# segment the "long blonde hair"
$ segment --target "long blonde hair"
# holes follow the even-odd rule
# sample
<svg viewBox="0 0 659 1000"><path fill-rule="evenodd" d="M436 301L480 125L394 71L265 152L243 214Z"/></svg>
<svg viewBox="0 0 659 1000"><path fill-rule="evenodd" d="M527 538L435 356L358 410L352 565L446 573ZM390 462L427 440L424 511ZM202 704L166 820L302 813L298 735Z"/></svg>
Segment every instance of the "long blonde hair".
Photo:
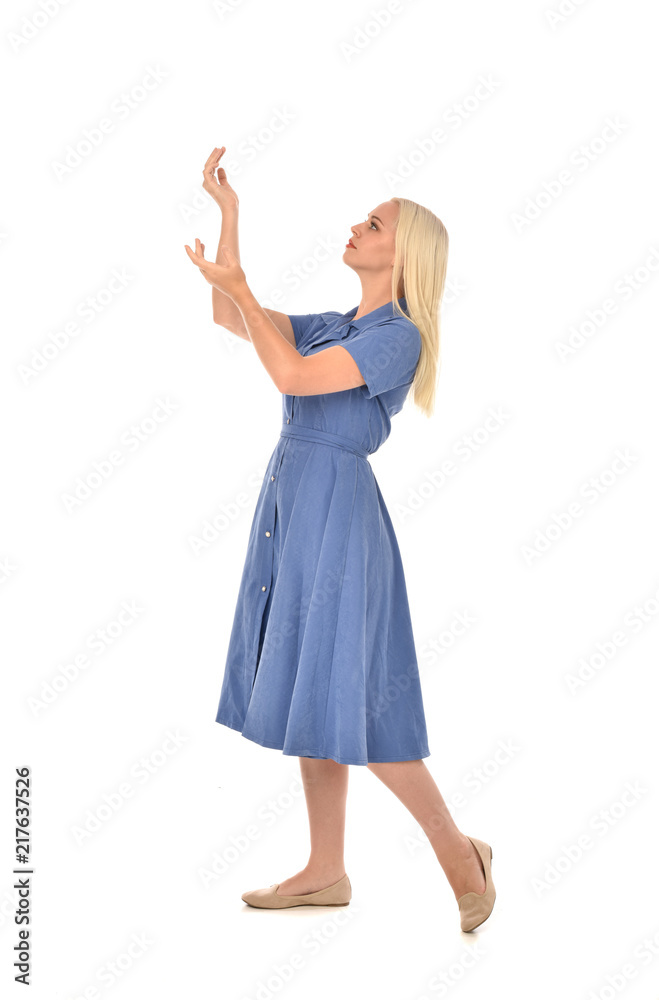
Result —
<svg viewBox="0 0 659 1000"><path fill-rule="evenodd" d="M411 390L413 402L428 418L434 414L436 383L441 366L440 353L440 310L446 278L449 240L447 230L439 218L427 208L411 200L394 196L390 200L400 205L395 231L395 258L392 273L392 297L395 314L405 316L398 301L400 295L405 296L408 318L418 327L421 337L421 352Z"/></svg>

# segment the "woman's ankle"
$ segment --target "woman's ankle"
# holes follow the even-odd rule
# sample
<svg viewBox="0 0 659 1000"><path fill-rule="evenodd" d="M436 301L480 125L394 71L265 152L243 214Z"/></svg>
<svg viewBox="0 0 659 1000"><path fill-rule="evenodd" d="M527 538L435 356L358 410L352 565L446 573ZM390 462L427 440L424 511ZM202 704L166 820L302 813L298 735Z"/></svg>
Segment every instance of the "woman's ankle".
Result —
<svg viewBox="0 0 659 1000"><path fill-rule="evenodd" d="M466 860L470 858L473 851L473 845L467 836L458 831L456 836L448 840L444 837L439 845L432 844L436 857L448 878L454 871L462 868Z"/></svg>
<svg viewBox="0 0 659 1000"><path fill-rule="evenodd" d="M346 873L344 859L330 861L323 859L310 859L304 869L305 873L319 878L323 877L329 880L328 884L331 882L337 881Z"/></svg>

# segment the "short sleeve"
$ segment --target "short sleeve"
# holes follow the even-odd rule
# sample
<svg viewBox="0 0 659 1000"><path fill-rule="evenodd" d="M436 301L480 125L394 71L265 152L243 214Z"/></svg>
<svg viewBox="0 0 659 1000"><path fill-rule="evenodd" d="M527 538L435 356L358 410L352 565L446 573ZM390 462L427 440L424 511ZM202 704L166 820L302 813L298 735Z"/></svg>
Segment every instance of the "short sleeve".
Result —
<svg viewBox="0 0 659 1000"><path fill-rule="evenodd" d="M320 335L327 325L343 314L333 311L316 314L288 314L294 332L296 349L299 351L307 346Z"/></svg>
<svg viewBox="0 0 659 1000"><path fill-rule="evenodd" d="M382 324L370 327L352 339L347 340L340 345L350 353L356 363L365 382L362 387L367 398L371 398L389 390L409 383L413 380L421 350L421 336L417 327L408 320L395 318Z"/></svg>

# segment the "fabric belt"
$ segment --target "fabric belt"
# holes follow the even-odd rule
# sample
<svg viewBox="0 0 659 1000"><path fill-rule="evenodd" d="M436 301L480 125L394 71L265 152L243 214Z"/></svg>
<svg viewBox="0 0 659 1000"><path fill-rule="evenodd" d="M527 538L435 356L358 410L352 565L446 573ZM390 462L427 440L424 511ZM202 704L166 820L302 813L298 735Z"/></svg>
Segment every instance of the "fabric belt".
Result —
<svg viewBox="0 0 659 1000"><path fill-rule="evenodd" d="M364 449L356 442L337 434L300 425L283 424L281 432L281 437L292 437L340 448L351 452L364 460L368 460L369 452Z"/></svg>

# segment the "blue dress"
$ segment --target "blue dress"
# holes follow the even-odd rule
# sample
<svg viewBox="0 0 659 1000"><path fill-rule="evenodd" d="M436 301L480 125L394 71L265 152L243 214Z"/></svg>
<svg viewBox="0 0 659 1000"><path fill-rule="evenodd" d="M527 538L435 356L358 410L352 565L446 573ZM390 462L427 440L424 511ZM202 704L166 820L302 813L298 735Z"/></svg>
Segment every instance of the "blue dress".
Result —
<svg viewBox="0 0 659 1000"><path fill-rule="evenodd" d="M429 756L425 716L404 573L393 525L368 458L389 437L392 416L401 410L413 379L422 346L419 330L409 319L395 316L392 301L355 320L356 307L344 314L335 311L290 316L299 353L306 356L339 344L352 355L366 383L355 388L327 394L282 397L282 426L257 499L230 637L216 721L240 732L245 738L288 755L331 759L344 764L410 760Z"/></svg>

